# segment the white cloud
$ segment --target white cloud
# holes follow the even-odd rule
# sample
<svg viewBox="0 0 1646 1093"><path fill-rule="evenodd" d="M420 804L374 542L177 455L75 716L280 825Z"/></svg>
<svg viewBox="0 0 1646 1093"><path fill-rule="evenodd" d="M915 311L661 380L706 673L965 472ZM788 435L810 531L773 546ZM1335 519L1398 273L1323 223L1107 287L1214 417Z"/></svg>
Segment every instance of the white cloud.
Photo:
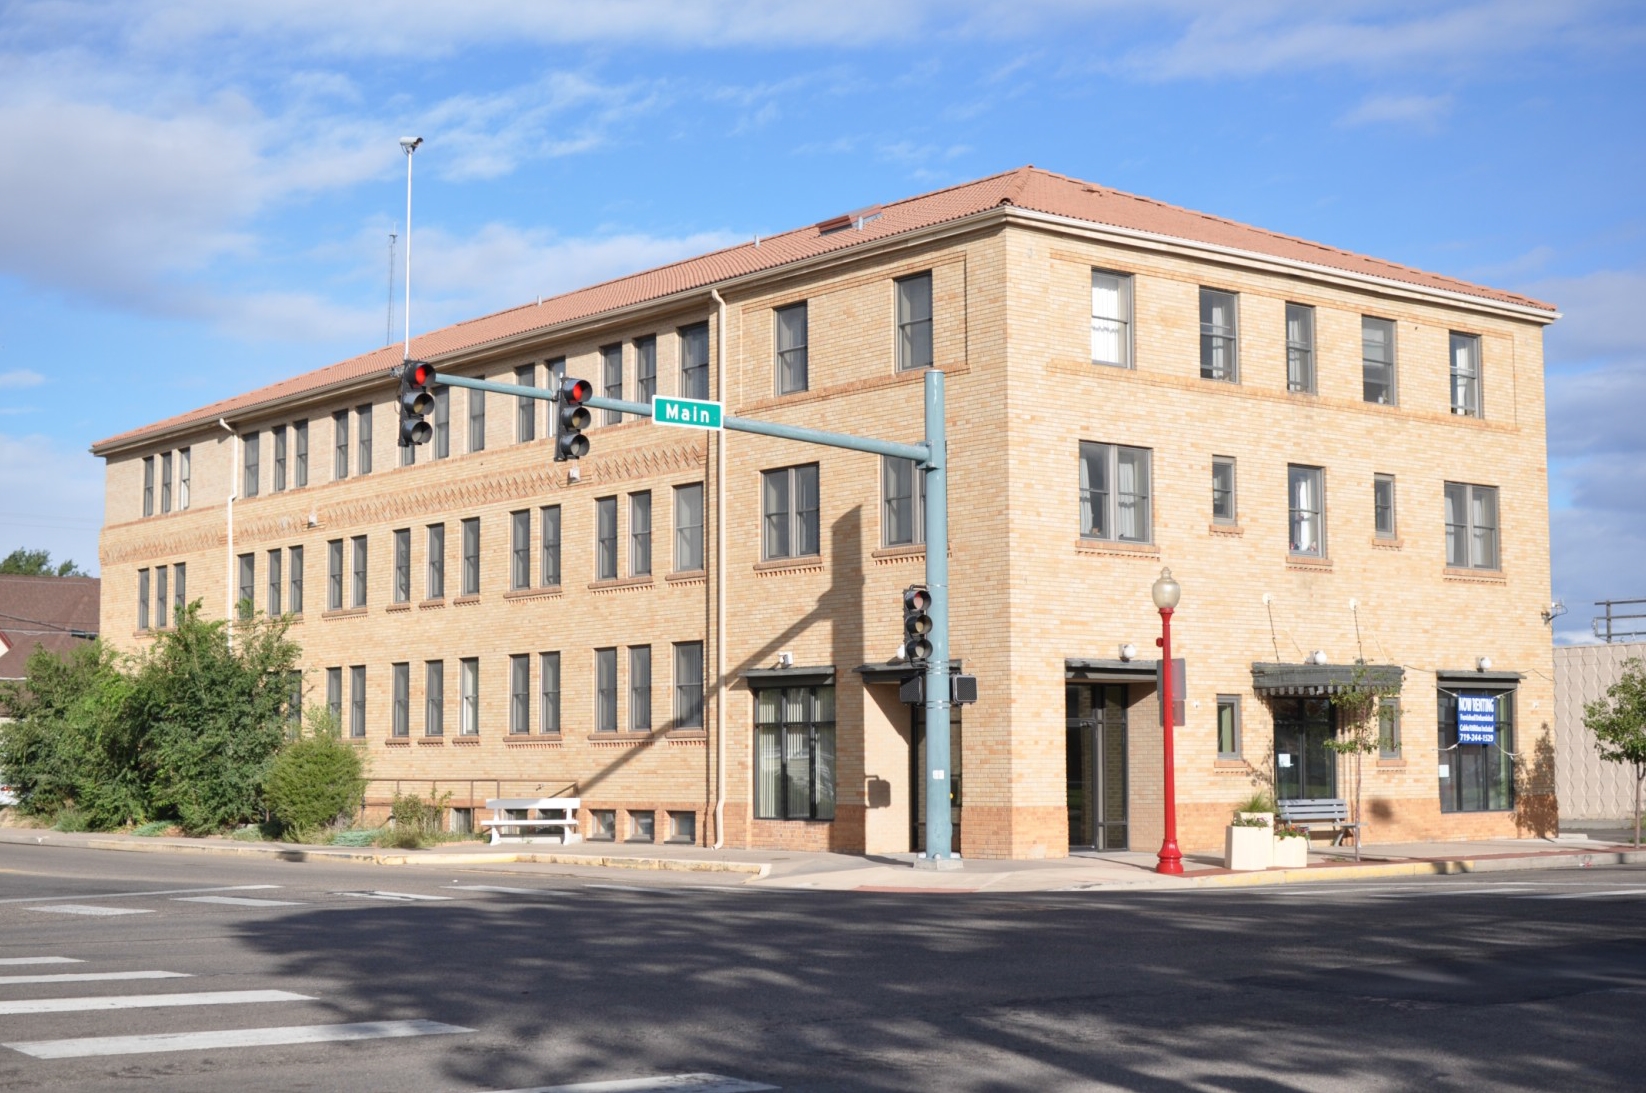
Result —
<svg viewBox="0 0 1646 1093"><path fill-rule="evenodd" d="M1343 127L1357 127L1382 124L1433 131L1451 110L1453 101L1451 95L1429 96L1415 95L1373 95L1362 100L1357 106L1340 117L1336 124Z"/></svg>
<svg viewBox="0 0 1646 1093"><path fill-rule="evenodd" d="M1646 325L1639 322L1640 301L1646 298L1646 270L1602 270L1578 276L1543 279L1523 286L1527 293L1558 305L1565 317L1549 328L1546 337L1546 354L1552 368L1631 355L1646 362Z"/></svg>
<svg viewBox="0 0 1646 1093"><path fill-rule="evenodd" d="M98 573L98 539L103 510L103 483L102 462L84 451L63 450L46 436L0 434L0 557L19 547L48 549L55 560L73 559L84 572Z"/></svg>
<svg viewBox="0 0 1646 1093"><path fill-rule="evenodd" d="M42 374L29 369L15 369L5 372L0 372L0 390L29 388L39 386L47 382Z"/></svg>

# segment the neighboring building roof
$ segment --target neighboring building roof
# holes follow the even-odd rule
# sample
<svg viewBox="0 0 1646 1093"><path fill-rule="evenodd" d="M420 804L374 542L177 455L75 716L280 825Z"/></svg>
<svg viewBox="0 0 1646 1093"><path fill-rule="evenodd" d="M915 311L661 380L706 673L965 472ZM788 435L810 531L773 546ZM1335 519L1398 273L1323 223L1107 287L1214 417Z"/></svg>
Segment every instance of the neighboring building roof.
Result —
<svg viewBox="0 0 1646 1093"><path fill-rule="evenodd" d="M0 574L0 670L0 679L22 679L27 660L38 645L61 654L96 635L99 625L100 583L99 578L29 576Z"/></svg>
<svg viewBox="0 0 1646 1093"><path fill-rule="evenodd" d="M713 285L957 220L1000 207L1012 207L1168 239L1238 251L1412 285L1555 314L1552 304L1273 232L1026 166L1018 169L888 204L577 290L552 298L459 323L413 338L412 355L419 359L437 359L444 355ZM389 346L97 442L91 448L98 455L152 433L241 414L264 404L384 372L400 360L401 347Z"/></svg>

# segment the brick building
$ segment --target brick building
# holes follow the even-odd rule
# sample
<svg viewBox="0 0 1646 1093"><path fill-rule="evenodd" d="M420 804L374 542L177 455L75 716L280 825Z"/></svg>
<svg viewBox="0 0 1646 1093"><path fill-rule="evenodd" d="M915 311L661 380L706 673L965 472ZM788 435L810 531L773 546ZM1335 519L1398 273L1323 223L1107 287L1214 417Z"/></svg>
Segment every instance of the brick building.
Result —
<svg viewBox="0 0 1646 1093"><path fill-rule="evenodd" d="M720 399L733 414L918 442L923 368L943 369L948 387L953 657L980 680L981 700L953 716L955 814L961 853L976 857L1059 857L1073 847L1153 849L1162 836L1152 584L1163 563L1183 582L1173 650L1186 661L1186 697L1175 750L1183 846L1216 846L1231 805L1268 780L1287 796L1348 796L1348 778L1320 743L1335 730L1327 696L1361 659L1401 689L1384 710L1385 747L1365 764L1370 838L1506 835L1553 798L1536 756L1552 714L1547 497L1541 328L1557 316L1547 304L1025 168L817 224L422 335L412 353L452 373L541 386L568 374L635 401L675 394ZM900 700L901 589L923 576L919 486L906 463L746 434L713 434L597 414L581 464L551 462L551 403L445 388L431 444L409 453L396 447L392 346L97 443L107 465L103 634L138 647L182 600L292 614L311 702L329 702L369 756L377 804L399 786L453 792L454 820L487 794L577 788L591 835L738 845L900 851L920 840L922 714ZM1492 697L1494 743L1458 744L1457 695Z"/></svg>

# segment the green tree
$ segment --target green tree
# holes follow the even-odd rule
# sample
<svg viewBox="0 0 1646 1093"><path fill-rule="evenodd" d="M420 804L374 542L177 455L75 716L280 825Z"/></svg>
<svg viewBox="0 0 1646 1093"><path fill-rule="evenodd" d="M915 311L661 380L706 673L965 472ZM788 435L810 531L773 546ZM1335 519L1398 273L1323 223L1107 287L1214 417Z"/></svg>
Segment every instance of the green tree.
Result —
<svg viewBox="0 0 1646 1093"><path fill-rule="evenodd" d="M308 731L284 744L273 760L263 786L267 807L284 828L303 841L310 841L316 830L351 813L360 805L366 784L361 752L342 739L337 719L328 709L309 714Z"/></svg>
<svg viewBox="0 0 1646 1093"><path fill-rule="evenodd" d="M1605 761L1631 764L1635 778L1634 805L1634 846L1641 847L1642 817L1642 783L1646 781L1646 665L1639 657L1625 660L1620 678L1607 689L1606 697L1584 704L1584 724L1593 734L1600 757Z"/></svg>
<svg viewBox="0 0 1646 1093"><path fill-rule="evenodd" d="M43 549L33 550L18 548L0 560L0 574L15 575L68 577L86 576L71 559L52 567L49 551Z"/></svg>
<svg viewBox="0 0 1646 1093"><path fill-rule="evenodd" d="M1337 736L1323 742L1326 748L1339 755L1351 756L1353 760L1353 822L1363 825L1362 798L1362 764L1364 756L1377 750L1380 745L1379 710L1382 698L1394 692L1394 687L1373 683L1365 664L1357 663L1354 667L1349 682L1329 697L1329 702L1339 711ZM1360 859L1360 848L1365 827L1358 827L1355 834L1356 860Z"/></svg>

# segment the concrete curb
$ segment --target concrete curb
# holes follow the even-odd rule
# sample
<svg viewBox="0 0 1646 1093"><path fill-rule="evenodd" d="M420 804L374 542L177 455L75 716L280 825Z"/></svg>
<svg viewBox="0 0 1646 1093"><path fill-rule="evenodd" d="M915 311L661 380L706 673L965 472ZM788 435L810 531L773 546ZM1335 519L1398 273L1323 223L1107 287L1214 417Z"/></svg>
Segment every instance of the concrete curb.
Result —
<svg viewBox="0 0 1646 1093"><path fill-rule="evenodd" d="M1344 865L1185 877L1183 884L1193 887L1245 887L1305 883L1316 883L1399 877L1413 877L1559 868L1568 868L1586 858L1588 867L1646 863L1646 851L1586 851L1574 850L1528 856L1450 859Z"/></svg>

